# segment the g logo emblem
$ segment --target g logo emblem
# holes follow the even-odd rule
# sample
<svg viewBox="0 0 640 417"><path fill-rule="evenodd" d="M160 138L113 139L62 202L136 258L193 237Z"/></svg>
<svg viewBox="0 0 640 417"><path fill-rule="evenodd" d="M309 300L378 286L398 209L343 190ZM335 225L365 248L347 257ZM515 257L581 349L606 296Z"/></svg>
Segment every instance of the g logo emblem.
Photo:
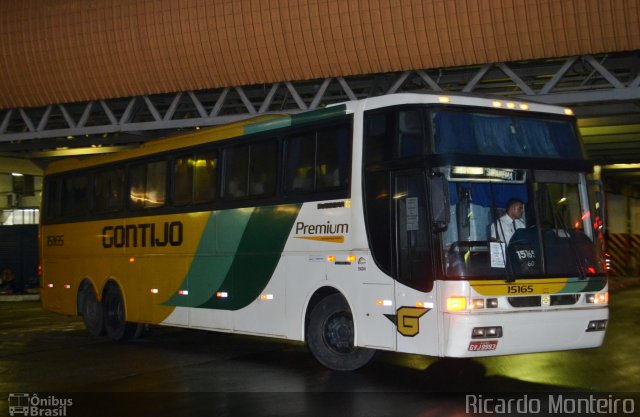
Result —
<svg viewBox="0 0 640 417"><path fill-rule="evenodd" d="M402 307L397 310L397 331L404 336L413 337L419 333L419 319L431 309L414 307Z"/></svg>

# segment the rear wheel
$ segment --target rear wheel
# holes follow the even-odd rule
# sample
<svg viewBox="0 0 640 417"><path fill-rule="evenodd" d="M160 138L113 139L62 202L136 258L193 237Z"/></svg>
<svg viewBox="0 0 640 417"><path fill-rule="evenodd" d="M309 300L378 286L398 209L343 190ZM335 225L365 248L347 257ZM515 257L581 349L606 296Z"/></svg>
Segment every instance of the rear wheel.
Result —
<svg viewBox="0 0 640 417"><path fill-rule="evenodd" d="M369 363L375 354L375 350L354 346L354 328L353 317L347 302L341 294L335 294L327 297L318 303L311 312L307 329L307 340L310 351L320 363L331 369L339 371L350 371L358 369Z"/></svg>
<svg viewBox="0 0 640 417"><path fill-rule="evenodd" d="M104 325L107 336L114 340L119 341L128 340L140 334L141 324L129 322L126 321L126 316L123 296L119 287L114 284L110 284L106 289L103 299L103 305Z"/></svg>
<svg viewBox="0 0 640 417"><path fill-rule="evenodd" d="M100 336L104 334L104 329L103 310L102 303L97 298L96 293L92 285L88 284L83 287L79 294L80 315L82 315L84 324L89 333L95 336Z"/></svg>

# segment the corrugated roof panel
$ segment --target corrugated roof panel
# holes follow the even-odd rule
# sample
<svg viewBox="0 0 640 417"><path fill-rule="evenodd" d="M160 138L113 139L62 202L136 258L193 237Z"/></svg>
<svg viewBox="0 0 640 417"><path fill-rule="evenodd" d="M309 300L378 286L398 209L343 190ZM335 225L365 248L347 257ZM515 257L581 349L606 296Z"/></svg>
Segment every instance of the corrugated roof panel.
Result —
<svg viewBox="0 0 640 417"><path fill-rule="evenodd" d="M0 108L11 108L222 87L427 68L436 68L640 49L640 0L351 0L300 0L293 2L286 0L55 0L5 0L0 3L0 94Z"/></svg>

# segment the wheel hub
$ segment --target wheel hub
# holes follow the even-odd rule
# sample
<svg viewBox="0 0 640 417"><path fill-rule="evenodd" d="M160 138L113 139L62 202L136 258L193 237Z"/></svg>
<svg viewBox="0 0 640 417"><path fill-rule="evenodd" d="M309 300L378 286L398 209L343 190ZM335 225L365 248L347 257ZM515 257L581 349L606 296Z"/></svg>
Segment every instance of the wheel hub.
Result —
<svg viewBox="0 0 640 417"><path fill-rule="evenodd" d="M353 330L353 324L350 315L342 313L332 315L326 322L324 334L325 341L329 348L339 353L348 353L353 351L353 341L354 337Z"/></svg>

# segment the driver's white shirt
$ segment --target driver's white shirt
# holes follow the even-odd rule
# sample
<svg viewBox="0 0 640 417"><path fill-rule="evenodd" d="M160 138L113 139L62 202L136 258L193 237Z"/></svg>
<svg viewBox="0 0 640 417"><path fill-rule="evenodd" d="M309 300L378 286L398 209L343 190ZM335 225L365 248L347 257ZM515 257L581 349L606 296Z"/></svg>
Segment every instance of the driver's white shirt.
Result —
<svg viewBox="0 0 640 417"><path fill-rule="evenodd" d="M512 219L508 214L504 214L497 222L491 224L491 237L495 239L497 237L498 240L507 244L508 244L511 238L517 229L524 228L526 225L522 219ZM496 233L496 225L498 230L498 233Z"/></svg>

